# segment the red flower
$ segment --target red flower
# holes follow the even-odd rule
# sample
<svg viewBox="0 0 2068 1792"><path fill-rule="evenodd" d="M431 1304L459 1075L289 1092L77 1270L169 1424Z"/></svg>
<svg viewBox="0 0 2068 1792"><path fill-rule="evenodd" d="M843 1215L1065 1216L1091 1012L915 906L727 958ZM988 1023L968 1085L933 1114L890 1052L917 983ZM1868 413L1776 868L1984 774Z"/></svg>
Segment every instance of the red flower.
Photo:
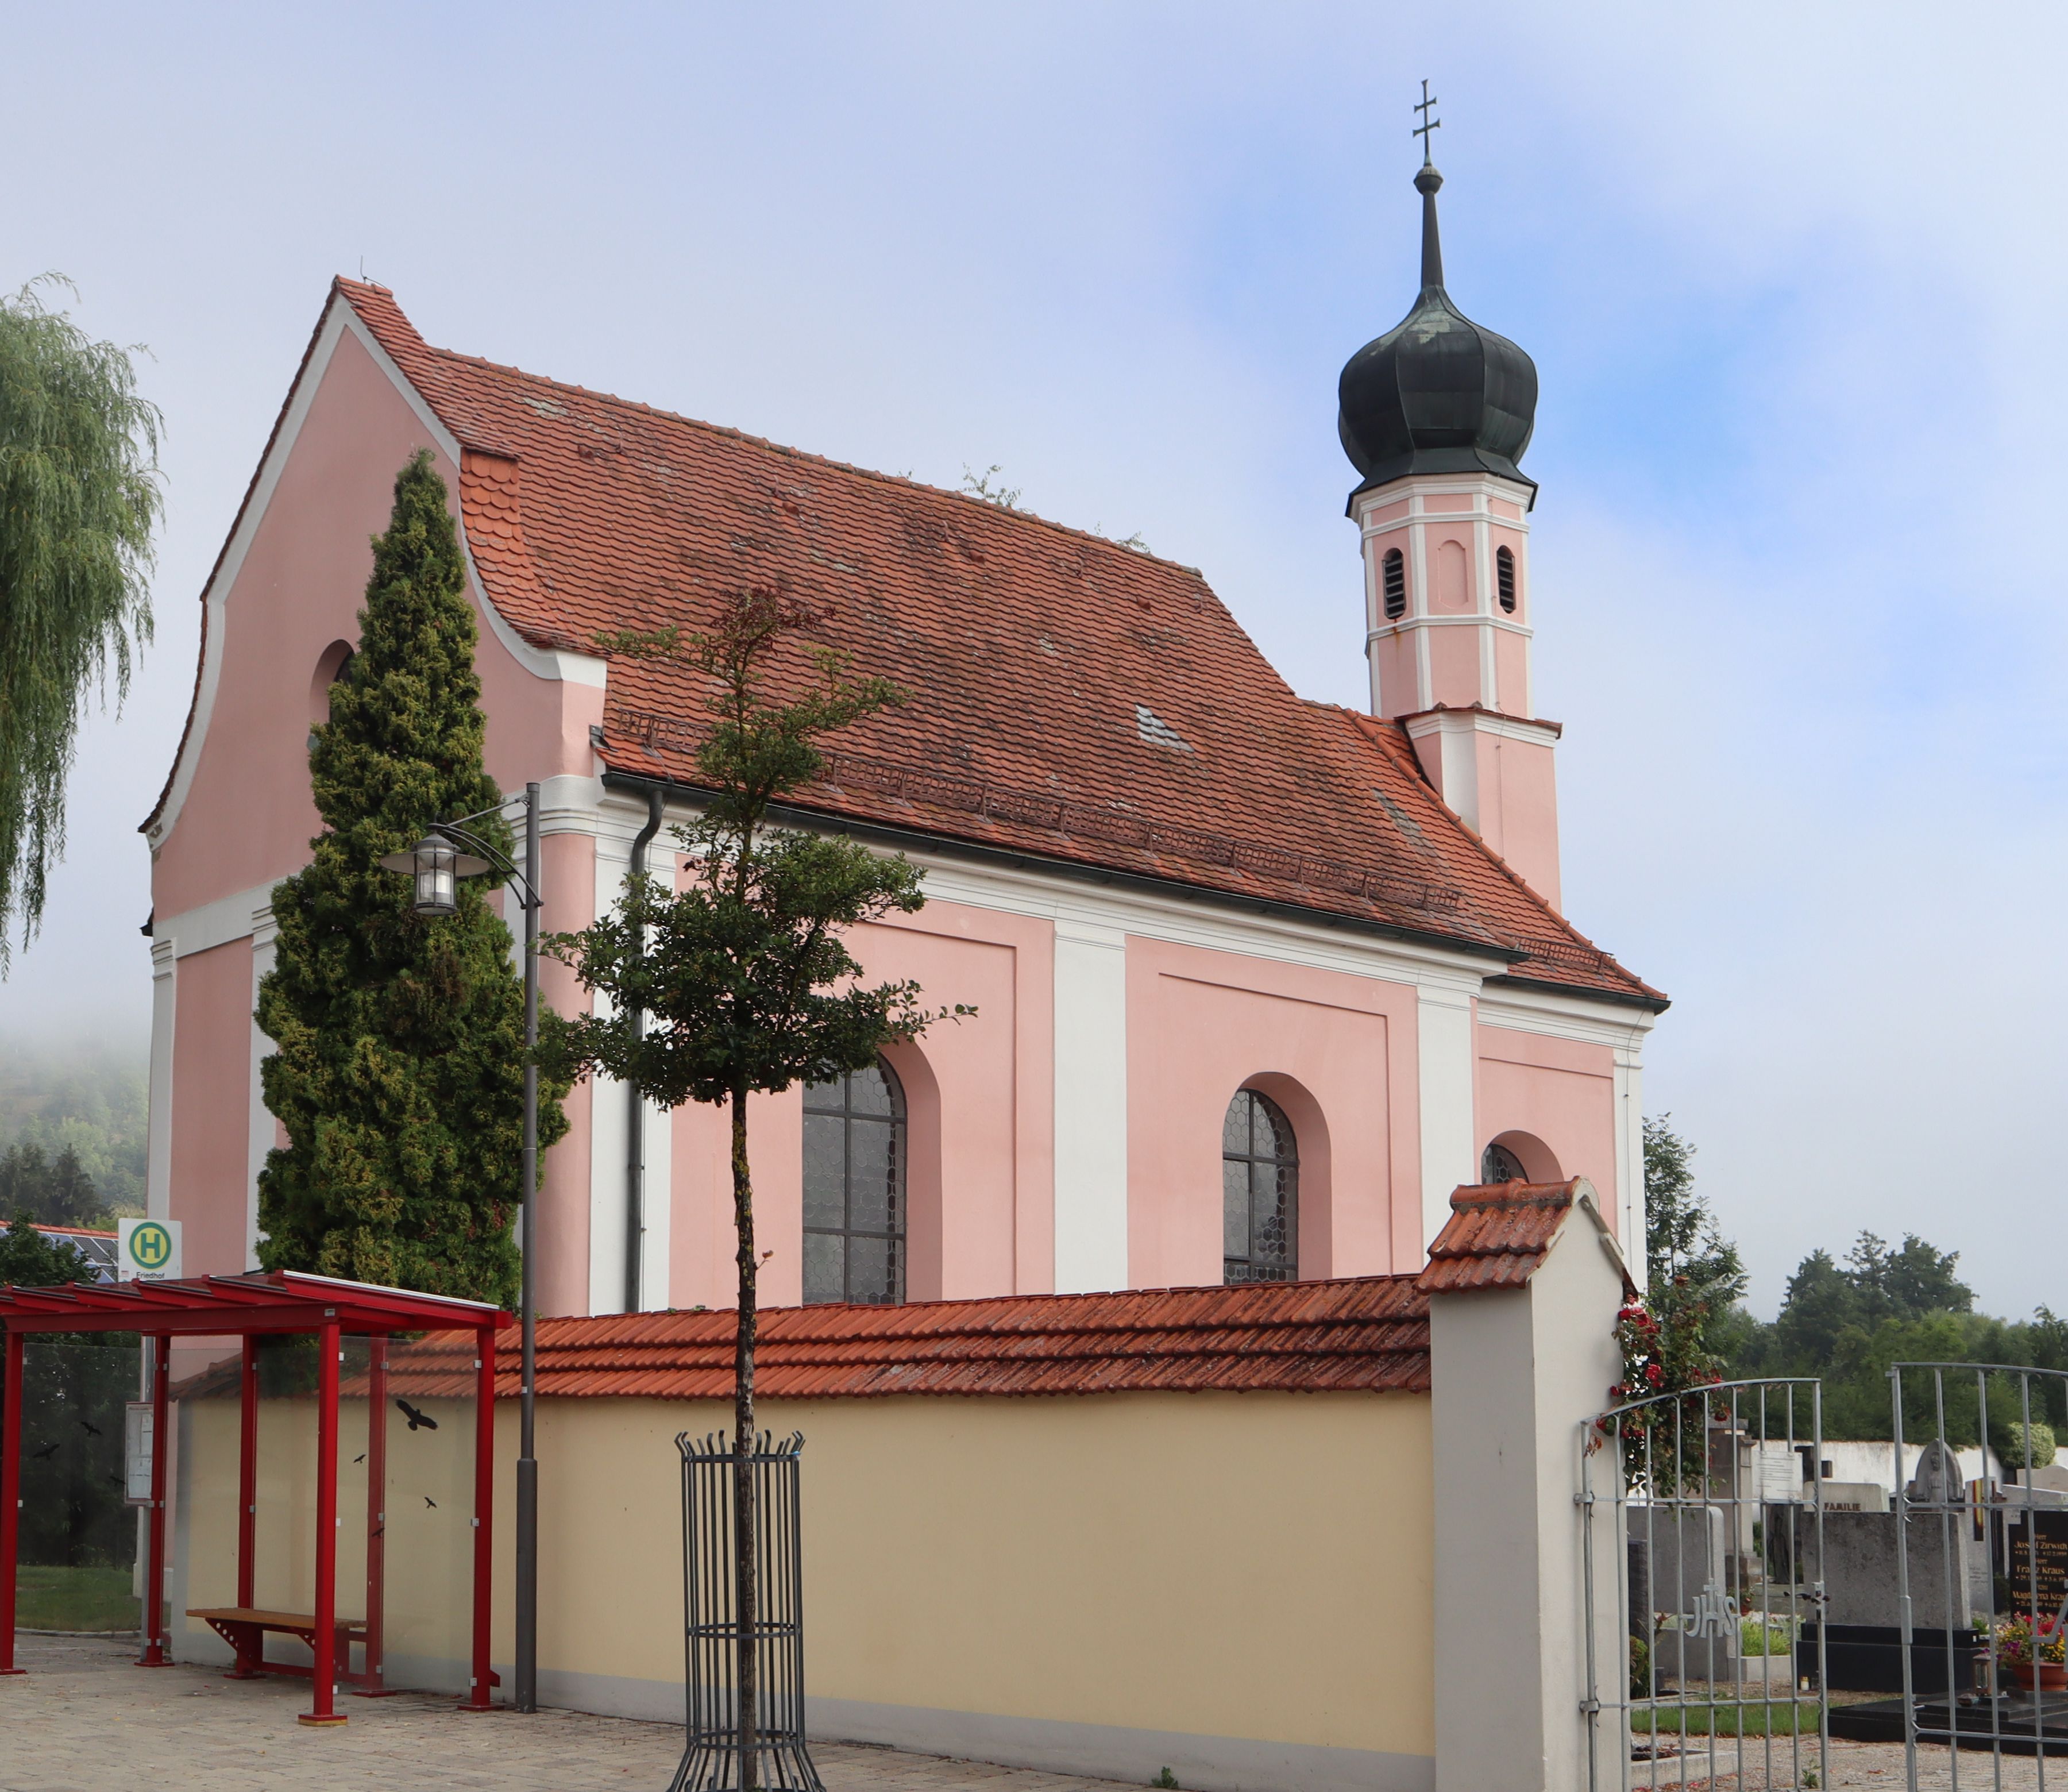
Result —
<svg viewBox="0 0 2068 1792"><path fill-rule="evenodd" d="M1663 1370L1659 1364L1655 1362L1647 1365L1644 1372L1646 1379L1655 1389L1663 1379Z"/></svg>

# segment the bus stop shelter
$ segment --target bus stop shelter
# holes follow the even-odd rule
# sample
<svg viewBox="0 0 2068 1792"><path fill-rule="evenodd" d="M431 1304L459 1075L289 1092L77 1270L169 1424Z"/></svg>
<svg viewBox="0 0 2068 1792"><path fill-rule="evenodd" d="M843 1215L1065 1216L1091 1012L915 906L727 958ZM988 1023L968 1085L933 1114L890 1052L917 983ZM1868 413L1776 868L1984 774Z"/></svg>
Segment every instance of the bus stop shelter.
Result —
<svg viewBox="0 0 2068 1792"><path fill-rule="evenodd" d="M474 1505L468 1709L489 1709L493 1679L489 1662L496 1332L515 1320L493 1305L287 1271L173 1281L140 1280L111 1285L0 1287L0 1322L6 1329L0 1416L0 1674L18 1673L14 1656L25 1345L35 1334L135 1332L153 1342L149 1392L153 1419L140 1667L168 1664L165 1607L171 1341L241 1339L236 1606L195 1612L236 1647L238 1676L271 1671L303 1671L264 1661L263 1638L269 1632L301 1636L313 1653L311 1709L300 1718L305 1724L344 1723L334 1696L355 1636L366 1643L366 1672L352 1678L379 1684L381 1582L379 1532L369 1517L368 1615L356 1626L340 1626L336 1612L340 1372L347 1337L367 1339L369 1412L385 1413L387 1343L397 1334L471 1330L475 1337ZM314 1600L308 1613L267 1611L255 1606L259 1340L297 1334L315 1338ZM369 1423L369 1482L377 1488L382 1472L384 1423Z"/></svg>

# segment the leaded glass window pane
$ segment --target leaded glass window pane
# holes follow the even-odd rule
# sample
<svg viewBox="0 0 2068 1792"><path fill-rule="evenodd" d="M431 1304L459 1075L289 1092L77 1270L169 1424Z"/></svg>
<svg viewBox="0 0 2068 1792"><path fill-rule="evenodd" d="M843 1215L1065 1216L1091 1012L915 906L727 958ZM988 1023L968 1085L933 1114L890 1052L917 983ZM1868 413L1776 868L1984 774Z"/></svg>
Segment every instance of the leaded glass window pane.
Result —
<svg viewBox="0 0 2068 1792"><path fill-rule="evenodd" d="M807 1087L804 1094L804 1298L807 1303L845 1301L882 1304L904 1300L906 1111L901 1088L889 1066L880 1061L870 1068Z"/></svg>
<svg viewBox="0 0 2068 1792"><path fill-rule="evenodd" d="M1223 1280L1228 1284L1297 1280L1297 1156L1294 1132L1284 1115L1268 1098L1252 1090L1239 1091L1223 1118Z"/></svg>
<svg viewBox="0 0 2068 1792"><path fill-rule="evenodd" d="M1520 1161L1511 1151L1496 1142L1487 1145L1483 1156L1480 1181L1484 1184L1528 1180L1527 1173Z"/></svg>

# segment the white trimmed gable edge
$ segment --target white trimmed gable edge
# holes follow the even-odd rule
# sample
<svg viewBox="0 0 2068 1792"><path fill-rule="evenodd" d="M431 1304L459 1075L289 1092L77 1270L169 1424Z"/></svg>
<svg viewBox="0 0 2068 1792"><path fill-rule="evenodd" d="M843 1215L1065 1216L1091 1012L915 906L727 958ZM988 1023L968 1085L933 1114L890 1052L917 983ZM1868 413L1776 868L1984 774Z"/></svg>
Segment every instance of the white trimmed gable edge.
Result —
<svg viewBox="0 0 2068 1792"><path fill-rule="evenodd" d="M218 690L226 635L228 601L340 340L349 332L396 389L434 442L456 470L462 465L462 447L340 293L333 291L244 504L203 593L202 651L191 721L181 744L163 800L144 830L153 855L171 835L192 787ZM456 491L453 495L456 527L477 612L500 646L535 678L603 688L608 662L600 657L537 647L523 639L490 599L474 560Z"/></svg>

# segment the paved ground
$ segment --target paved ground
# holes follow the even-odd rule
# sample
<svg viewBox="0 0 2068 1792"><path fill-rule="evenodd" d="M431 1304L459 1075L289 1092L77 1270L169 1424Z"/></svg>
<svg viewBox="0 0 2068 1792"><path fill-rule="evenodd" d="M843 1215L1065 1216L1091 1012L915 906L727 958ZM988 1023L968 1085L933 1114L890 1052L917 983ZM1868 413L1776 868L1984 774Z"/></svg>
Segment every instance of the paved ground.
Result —
<svg viewBox="0 0 2068 1792"><path fill-rule="evenodd" d="M1631 1764L1628 1784L1634 1792L1748 1792L1797 1786L1787 1751L1777 1744L1771 1757L1774 1776L1769 1783L1762 1746L1756 1741L1746 1747L1741 1761L1720 1744L1712 1772L1711 1757L1699 1749L1682 1758ZM2006 1756L2002 1761L2001 1780L1988 1753L1962 1750L1956 1783L1948 1749L1920 1748L1919 1792L2039 1792L2038 1765L2032 1758ZM1906 1792L1904 1751L1901 1744L1862 1743L1834 1739L1830 1745L1829 1787L1838 1789L1880 1789L1880 1792ZM2068 1792L2068 1761L2054 1757L2048 1761L2046 1786L2052 1792ZM1604 1792L1619 1792L1620 1782L1606 1778ZM1813 1746L1800 1757L1804 1764L1814 1766Z"/></svg>
<svg viewBox="0 0 2068 1792"><path fill-rule="evenodd" d="M31 1672L0 1681L0 1792L592 1792L631 1787L663 1792L682 1749L682 1731L672 1726L562 1713L461 1716L450 1699L405 1695L381 1700L340 1699L352 1721L323 1731L296 1725L293 1713L307 1707L306 1684L278 1677L240 1683L224 1680L219 1669L177 1667L150 1672L133 1668L134 1640L22 1636L17 1661ZM1117 1792L1112 1784L850 1745L818 1744L812 1753L830 1792Z"/></svg>
<svg viewBox="0 0 2068 1792"><path fill-rule="evenodd" d="M462 1717L449 1699L407 1695L381 1700L340 1700L352 1721L322 1732L295 1725L294 1713L306 1708L306 1686L283 1678L231 1683L214 1668L135 1669L133 1639L22 1636L18 1657L30 1674L0 1681L0 1792L594 1792L629 1787L663 1792L677 1761L682 1732L670 1726L563 1713ZM829 1792L1122 1792L1113 1784L857 1745L824 1743L812 1749ZM1742 1764L1720 1748L1713 1778L1707 1753L1631 1766L1628 1785L1697 1792L1762 1792L1768 1786L1760 1745L1749 1745ZM1905 1781L1901 1745L1833 1742L1828 1786L1902 1791ZM1963 1753L1957 1786L1981 1792L2037 1792L2037 1763L2007 1757L1999 1781L1986 1754ZM1944 1749L1921 1752L1925 1792L1954 1792L1953 1766ZM2050 1761L2047 1785L2068 1792L2068 1761ZM1785 1750L1775 1749L1776 1786L1791 1785ZM1621 1783L1610 1762L1604 1790Z"/></svg>

